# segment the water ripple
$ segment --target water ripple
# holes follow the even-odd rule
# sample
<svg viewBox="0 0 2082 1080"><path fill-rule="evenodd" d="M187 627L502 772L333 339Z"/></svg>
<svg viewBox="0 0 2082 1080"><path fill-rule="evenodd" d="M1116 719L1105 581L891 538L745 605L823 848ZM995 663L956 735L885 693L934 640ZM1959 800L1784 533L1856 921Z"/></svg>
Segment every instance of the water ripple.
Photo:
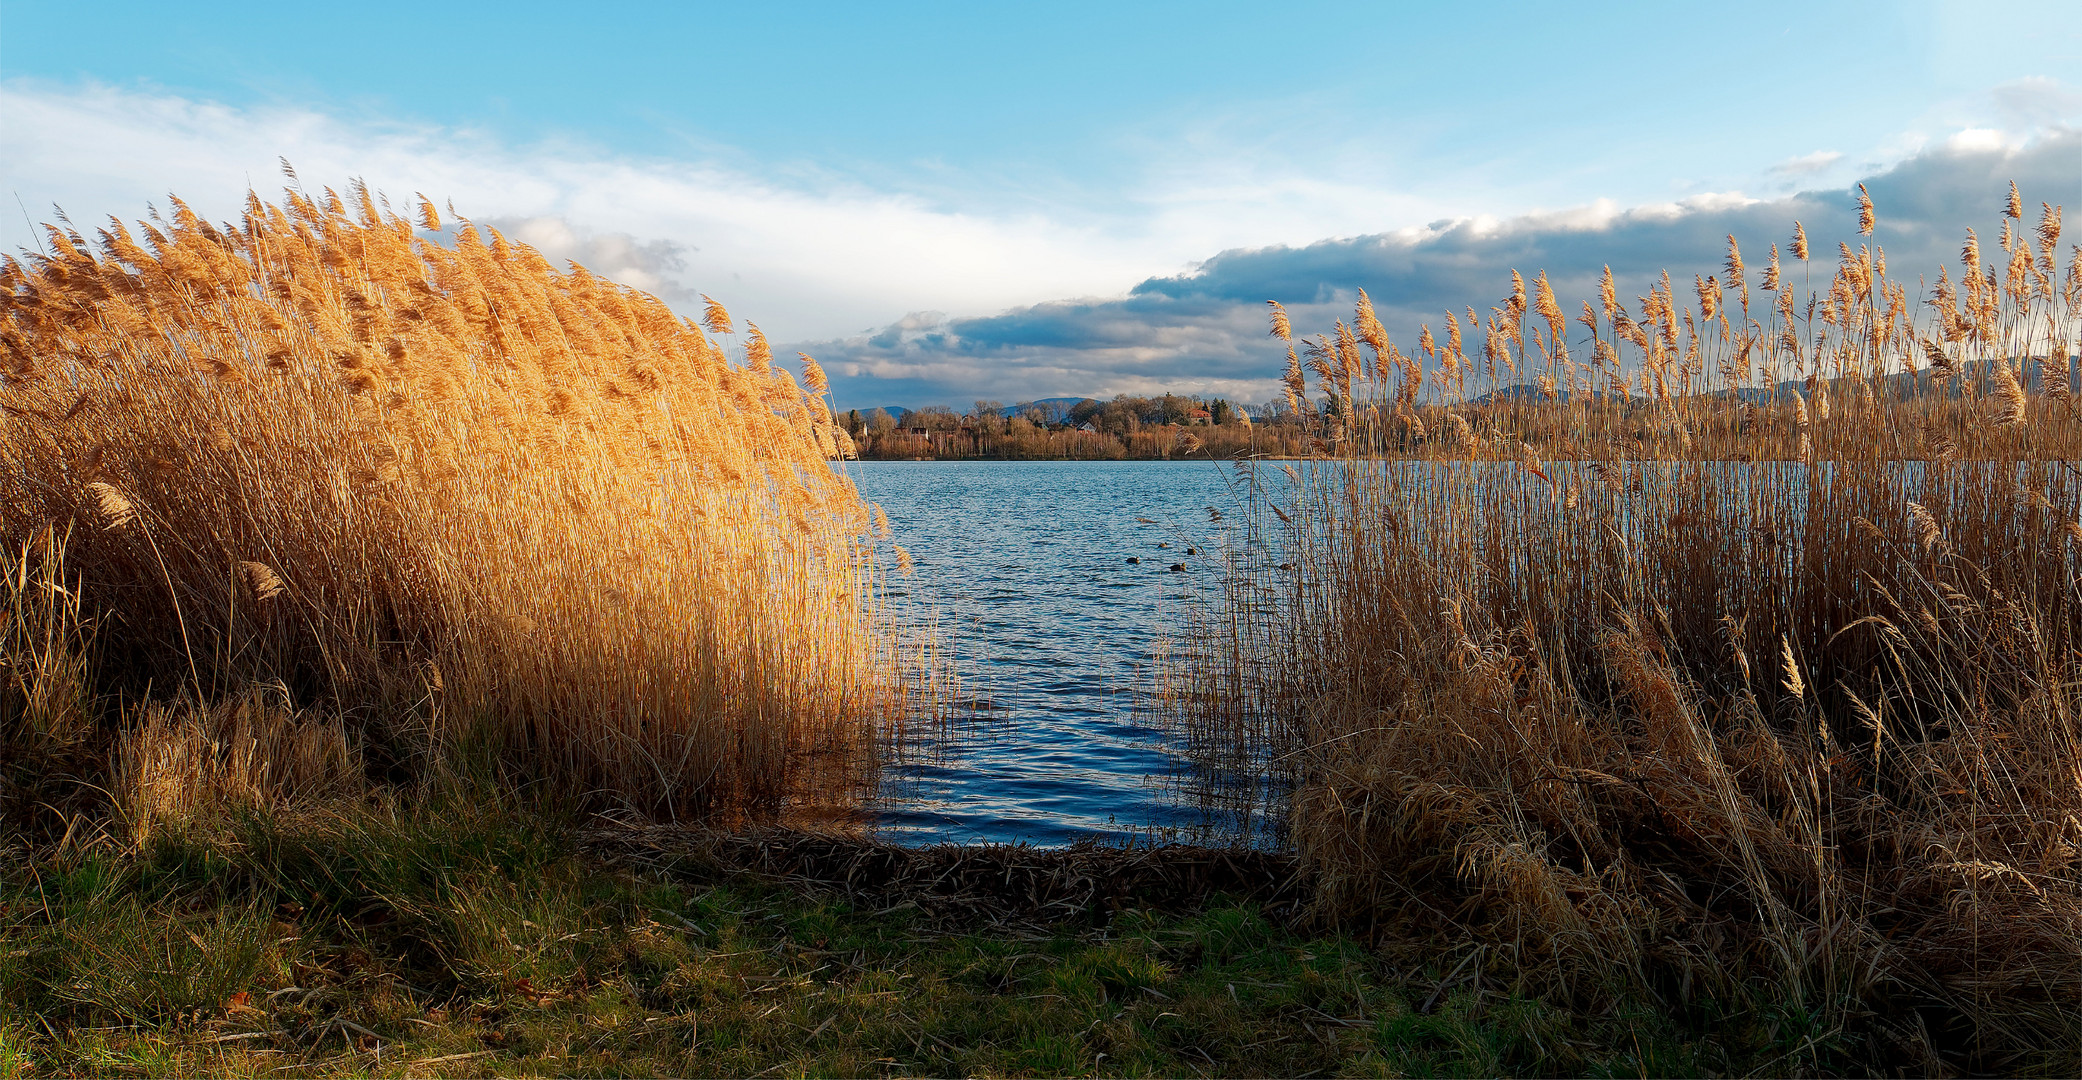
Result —
<svg viewBox="0 0 2082 1080"><path fill-rule="evenodd" d="M1223 466L1203 462L867 462L847 466L865 496L881 504L918 568L896 591L935 607L941 627L951 632L966 692L988 700L988 718L945 754L894 766L875 809L880 833L893 840L1064 844L1081 839L1138 836L1213 838L1234 827L1193 807L1165 782L1179 767L1160 733L1133 720L1134 693L1148 683L1154 647L1176 635L1188 605L1208 600L1192 590L1214 587L1222 537L1205 508L1235 509ZM1200 573L1172 573L1174 562Z"/></svg>

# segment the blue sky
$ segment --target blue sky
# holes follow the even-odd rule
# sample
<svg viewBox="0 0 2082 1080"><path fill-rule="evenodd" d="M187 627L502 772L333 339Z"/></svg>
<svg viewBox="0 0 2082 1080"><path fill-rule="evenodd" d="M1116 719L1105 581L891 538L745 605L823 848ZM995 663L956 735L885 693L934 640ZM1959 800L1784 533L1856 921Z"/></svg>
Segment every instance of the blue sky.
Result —
<svg viewBox="0 0 2082 1080"><path fill-rule="evenodd" d="M1681 235L1710 235L1707 218L1840 192L1859 179L1967 155L1972 169L2028 168L2050 202L2082 203L2082 153L2067 163L2082 104L2082 27L2070 4L1431 5L1013 4L361 5L0 3L0 186L40 221L60 202L75 220L136 216L167 190L228 216L247 182L273 189L277 155L293 159L307 182L339 184L356 175L401 198L423 190L542 247L683 303L700 291L833 362L843 400L882 403L1179 388L1260 396L1279 364L1245 352L1238 310L1152 313L1152 283L1259 266L1266 287L1299 288L1289 268L1322 263L1322 241L1379 236L1450 247L1452 236L1554 230L1604 241L1682 218ZM1413 265L1366 284L1380 301L1417 287ZM21 211L0 216L0 247L33 244ZM1503 275L1475 247L1452 265ZM1540 255L1567 264L1572 245L1543 243ZM1960 223L1983 223L1988 209L1960 207ZM1663 235L1640 252L1679 255ZM1364 276L1366 267L1332 262L1324 271ZM1213 292L1248 295L1250 279Z"/></svg>

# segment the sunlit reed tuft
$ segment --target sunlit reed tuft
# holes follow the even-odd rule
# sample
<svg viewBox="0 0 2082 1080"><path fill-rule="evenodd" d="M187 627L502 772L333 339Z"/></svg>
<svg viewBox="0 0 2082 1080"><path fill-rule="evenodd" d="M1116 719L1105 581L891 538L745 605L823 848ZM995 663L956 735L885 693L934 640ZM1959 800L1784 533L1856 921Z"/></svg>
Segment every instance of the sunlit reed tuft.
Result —
<svg viewBox="0 0 2082 1080"><path fill-rule="evenodd" d="M902 710L891 646L877 626L873 510L832 462L852 445L827 407L823 370L805 356L803 387L776 365L755 327L738 359L704 333L733 333L730 313L706 296L699 324L575 264L561 271L528 247L421 198L416 222L386 211L363 184L315 195L293 185L276 205L249 194L238 220L216 225L174 199L169 221L107 222L90 240L67 228L46 229L47 253L0 259L0 541L17 550L48 527L78 521L63 557L97 633L99 691L118 701L221 701L261 685L281 686L291 709L351 717L343 738L416 762L477 753L532 789L667 815L785 800L809 761L860 758Z"/></svg>

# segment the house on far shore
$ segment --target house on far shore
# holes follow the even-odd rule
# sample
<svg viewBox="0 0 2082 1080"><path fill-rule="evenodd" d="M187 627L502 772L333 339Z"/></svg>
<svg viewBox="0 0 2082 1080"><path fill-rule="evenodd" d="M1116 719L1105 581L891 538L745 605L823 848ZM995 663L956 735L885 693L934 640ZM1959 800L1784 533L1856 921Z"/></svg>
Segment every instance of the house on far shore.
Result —
<svg viewBox="0 0 2082 1080"><path fill-rule="evenodd" d="M1091 433L1097 433L1098 429L1090 422L1088 421L1079 425L1076 430L1080 432Z"/></svg>

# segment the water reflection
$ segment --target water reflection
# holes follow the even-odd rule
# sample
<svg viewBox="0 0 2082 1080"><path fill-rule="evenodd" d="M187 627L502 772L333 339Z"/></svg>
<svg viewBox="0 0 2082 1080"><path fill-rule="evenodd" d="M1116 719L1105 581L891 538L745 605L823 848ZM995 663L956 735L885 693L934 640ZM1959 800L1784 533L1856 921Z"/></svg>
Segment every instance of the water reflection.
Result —
<svg viewBox="0 0 2082 1080"><path fill-rule="evenodd" d="M1176 643L1192 606L1217 601L1227 527L1212 520L1210 506L1232 519L1241 511L1232 471L1220 463L1200 462L866 462L847 466L865 496L882 504L917 566L910 577L896 579L895 598L931 605L957 654L965 692L981 700L977 721L939 744L916 748L888 771L874 808L881 836L905 842L1012 842L1059 844L1092 837L1222 841L1251 831L1255 821L1194 780L1159 731L1136 715L1137 695L1149 688L1156 659Z"/></svg>

